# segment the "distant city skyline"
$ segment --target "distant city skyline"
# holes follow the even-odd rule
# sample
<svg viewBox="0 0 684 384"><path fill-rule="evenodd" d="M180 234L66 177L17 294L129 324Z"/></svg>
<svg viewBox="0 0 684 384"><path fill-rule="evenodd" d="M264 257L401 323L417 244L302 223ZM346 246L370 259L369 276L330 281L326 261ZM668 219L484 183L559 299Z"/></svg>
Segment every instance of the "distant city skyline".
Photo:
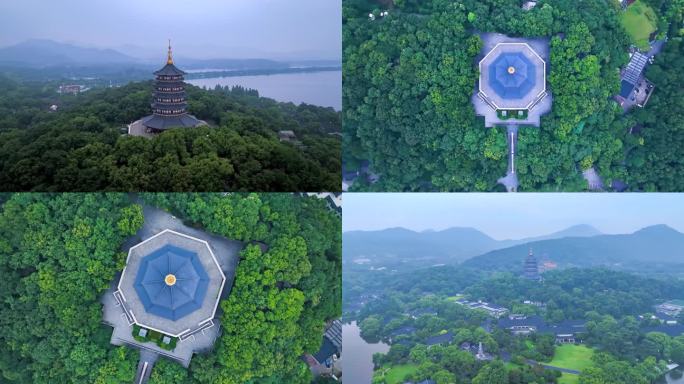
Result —
<svg viewBox="0 0 684 384"><path fill-rule="evenodd" d="M106 2L102 0L67 0L56 2L38 0L0 1L0 47L12 45L31 39L48 39L87 47L110 48L137 58L150 59L165 53L166 42L169 37L180 56L202 59L213 58L265 58L278 60L315 59L338 60L341 54L341 0L299 0L294 2L283 0L253 0L247 1L201 0L190 2L175 0L123 0Z"/></svg>
<svg viewBox="0 0 684 384"><path fill-rule="evenodd" d="M630 233L651 225L664 224L684 233L684 195L661 193L596 194L588 193L524 193L512 194L490 193L344 193L343 198L343 231L364 230L379 230L396 227L402 227L416 231L441 230L453 227L473 227L498 240L539 236L562 230L574 225L587 224L607 234Z"/></svg>

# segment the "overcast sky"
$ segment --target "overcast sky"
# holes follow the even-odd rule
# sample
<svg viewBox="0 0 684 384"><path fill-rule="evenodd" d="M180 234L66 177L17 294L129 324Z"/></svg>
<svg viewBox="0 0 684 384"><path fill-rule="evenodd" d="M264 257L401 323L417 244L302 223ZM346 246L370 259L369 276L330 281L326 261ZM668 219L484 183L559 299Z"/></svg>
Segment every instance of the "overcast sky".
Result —
<svg viewBox="0 0 684 384"><path fill-rule="evenodd" d="M37 0L1 0L0 5L0 46L7 46L32 38L43 38L89 46L121 49L141 56L147 50L159 50L163 52L170 37L178 55L197 58L227 57L231 58L260 57L279 59L339 59L341 55L341 0L61 0L57 1Z"/></svg>
<svg viewBox="0 0 684 384"><path fill-rule="evenodd" d="M578 224L590 224L605 233L629 233L649 225L666 224L684 233L684 194L592 193L515 193L511 194L495 193L478 194L466 193L344 193L343 198L343 230L375 230L396 227L402 227L418 231L430 229L438 230L453 227L474 227L497 239L511 239L548 234Z"/></svg>

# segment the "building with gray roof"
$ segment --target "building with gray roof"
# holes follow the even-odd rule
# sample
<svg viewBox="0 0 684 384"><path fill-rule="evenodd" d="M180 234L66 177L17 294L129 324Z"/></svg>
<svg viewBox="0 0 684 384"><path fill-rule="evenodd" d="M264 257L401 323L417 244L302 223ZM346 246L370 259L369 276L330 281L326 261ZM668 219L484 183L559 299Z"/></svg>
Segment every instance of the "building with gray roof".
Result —
<svg viewBox="0 0 684 384"><path fill-rule="evenodd" d="M546 86L546 79L548 55L548 41L544 39L529 39L513 38L500 34L484 33L480 35L483 42L483 49L478 63L480 75L472 100L477 114L485 117L485 127L491 127L495 125L515 124L540 126L540 116L550 111L551 103L551 98Z"/></svg>
<svg viewBox="0 0 684 384"><path fill-rule="evenodd" d="M147 329L154 330L168 336L184 338L205 327L214 317L225 281L225 276L215 256L206 241L167 229L130 248L126 264L114 294L130 322Z"/></svg>

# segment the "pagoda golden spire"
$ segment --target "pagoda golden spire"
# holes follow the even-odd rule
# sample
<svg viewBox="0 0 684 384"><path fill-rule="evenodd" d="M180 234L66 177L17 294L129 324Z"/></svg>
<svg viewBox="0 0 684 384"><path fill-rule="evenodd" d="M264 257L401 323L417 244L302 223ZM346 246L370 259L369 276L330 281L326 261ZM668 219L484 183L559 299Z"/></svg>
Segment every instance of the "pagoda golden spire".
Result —
<svg viewBox="0 0 684 384"><path fill-rule="evenodd" d="M170 38L169 40L168 53L167 64L173 64L172 51L171 47Z"/></svg>

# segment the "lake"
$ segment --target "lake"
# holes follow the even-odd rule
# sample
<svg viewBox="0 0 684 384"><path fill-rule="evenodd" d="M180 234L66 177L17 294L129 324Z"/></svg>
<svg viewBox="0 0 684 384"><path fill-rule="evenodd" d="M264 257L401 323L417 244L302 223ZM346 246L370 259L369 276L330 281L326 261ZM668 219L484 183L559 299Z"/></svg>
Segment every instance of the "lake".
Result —
<svg viewBox="0 0 684 384"><path fill-rule="evenodd" d="M373 369L372 357L374 353L388 353L390 346L381 342L372 344L368 343L361 338L360 333L360 329L355 322L348 324L343 324L342 332L343 336L343 382L347 383L362 384L368 384L372 383Z"/></svg>
<svg viewBox="0 0 684 384"><path fill-rule="evenodd" d="M260 96L271 98L283 102L292 102L296 104L304 103L327 107L332 107L336 110L341 110L342 100L342 71L321 71L319 72L312 72L281 74L248 76L205 78L188 80L185 82L201 87L213 88L217 85L226 86L233 86L238 85L248 88L258 90Z"/></svg>

